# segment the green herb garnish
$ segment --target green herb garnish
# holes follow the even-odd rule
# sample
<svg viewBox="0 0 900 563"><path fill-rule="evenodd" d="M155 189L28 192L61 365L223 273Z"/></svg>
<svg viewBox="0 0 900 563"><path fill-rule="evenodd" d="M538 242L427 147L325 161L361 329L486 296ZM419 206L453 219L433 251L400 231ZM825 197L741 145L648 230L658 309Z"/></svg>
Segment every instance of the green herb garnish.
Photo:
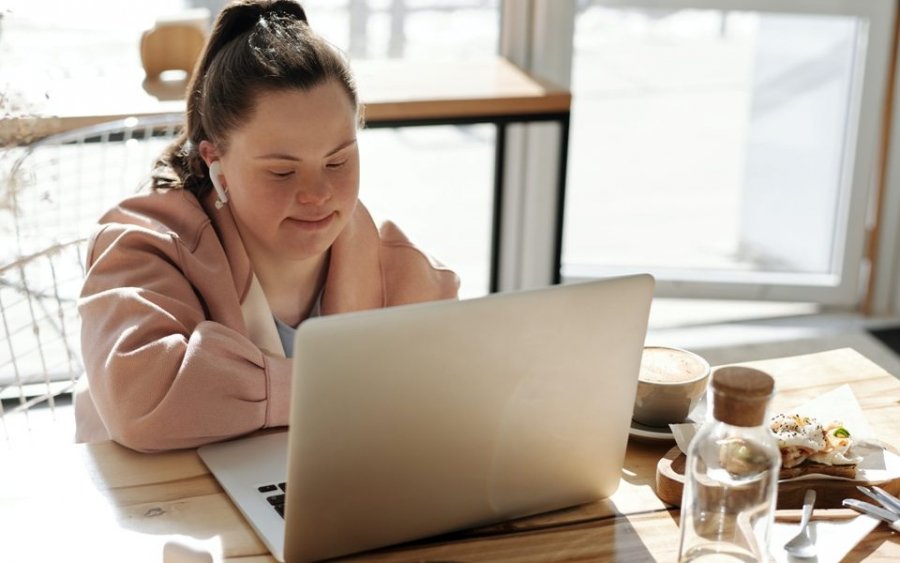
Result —
<svg viewBox="0 0 900 563"><path fill-rule="evenodd" d="M834 430L834 434L836 437L843 438L847 438L851 437L849 431L842 427L840 427Z"/></svg>

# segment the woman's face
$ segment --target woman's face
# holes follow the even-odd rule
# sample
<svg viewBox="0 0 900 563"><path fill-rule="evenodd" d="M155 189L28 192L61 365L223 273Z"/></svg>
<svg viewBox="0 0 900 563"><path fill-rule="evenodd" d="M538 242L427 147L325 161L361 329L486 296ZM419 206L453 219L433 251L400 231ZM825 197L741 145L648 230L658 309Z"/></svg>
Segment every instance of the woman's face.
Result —
<svg viewBox="0 0 900 563"><path fill-rule="evenodd" d="M221 179L228 192L230 206L251 259L284 260L301 260L318 257L327 251L349 221L357 202L359 183L359 158L356 136L357 115L348 95L337 81L330 80L307 91L296 89L266 92L257 97L254 114L247 122L231 133L226 153L217 155L221 164Z"/></svg>

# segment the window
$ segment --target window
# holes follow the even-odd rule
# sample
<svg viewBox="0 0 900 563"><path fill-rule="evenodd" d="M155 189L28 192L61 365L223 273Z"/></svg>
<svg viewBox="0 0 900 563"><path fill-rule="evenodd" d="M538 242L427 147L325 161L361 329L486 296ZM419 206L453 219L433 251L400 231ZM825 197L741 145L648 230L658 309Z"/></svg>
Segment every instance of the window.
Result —
<svg viewBox="0 0 900 563"><path fill-rule="evenodd" d="M657 277L659 296L772 299L855 305L860 298L867 205L876 168L876 151L890 45L892 10L888 2L775 2L658 0L653 2L600 0L580 3L568 15L575 19L573 45L548 46L562 51L571 47L573 110L562 263L564 282L632 271L649 271ZM566 13L564 5L537 1L546 12Z"/></svg>

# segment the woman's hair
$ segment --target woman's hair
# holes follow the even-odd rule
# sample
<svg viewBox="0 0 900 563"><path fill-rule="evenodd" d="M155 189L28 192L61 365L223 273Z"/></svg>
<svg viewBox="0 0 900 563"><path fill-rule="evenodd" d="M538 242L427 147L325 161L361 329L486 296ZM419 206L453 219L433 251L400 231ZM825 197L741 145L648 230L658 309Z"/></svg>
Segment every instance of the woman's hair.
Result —
<svg viewBox="0 0 900 563"><path fill-rule="evenodd" d="M219 151L226 151L229 134L252 116L258 96L264 92L297 89L307 91L330 80L336 80L346 92L355 108L359 111L356 87L347 62L339 51L310 29L303 6L292 0L235 0L225 7L219 15L189 82L185 128L179 137L161 154L154 167L151 184L152 189L184 188L201 197L211 188L207 166L198 153L200 142L206 140L215 144Z"/></svg>

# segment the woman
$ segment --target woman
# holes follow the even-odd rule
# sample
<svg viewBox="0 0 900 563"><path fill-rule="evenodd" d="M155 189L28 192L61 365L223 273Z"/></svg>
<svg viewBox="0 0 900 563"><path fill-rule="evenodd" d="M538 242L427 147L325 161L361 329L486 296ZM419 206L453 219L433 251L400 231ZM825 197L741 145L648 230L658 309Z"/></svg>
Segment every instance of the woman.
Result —
<svg viewBox="0 0 900 563"><path fill-rule="evenodd" d="M103 217L87 258L89 267L80 302L83 354L90 388L76 400L77 438L83 442L110 438L137 450L150 451L189 447L288 423L293 330L308 317L457 297L458 277L416 249L393 223L377 228L358 199L359 163L356 134L360 111L353 79L343 58L308 27L303 7L292 1L235 1L221 12L190 83L185 132L158 160L151 193L126 200Z"/></svg>

